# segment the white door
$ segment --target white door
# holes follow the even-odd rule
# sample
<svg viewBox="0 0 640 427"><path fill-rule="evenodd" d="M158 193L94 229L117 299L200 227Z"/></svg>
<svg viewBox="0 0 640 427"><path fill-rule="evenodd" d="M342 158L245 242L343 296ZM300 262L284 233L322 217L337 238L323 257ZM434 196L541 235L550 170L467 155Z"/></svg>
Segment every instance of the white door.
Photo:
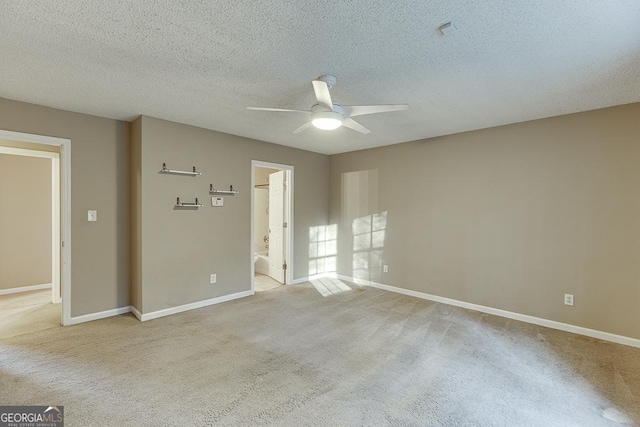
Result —
<svg viewBox="0 0 640 427"><path fill-rule="evenodd" d="M284 256L284 195L284 183L285 171L280 171L269 175L269 276L281 283L284 283L284 272L283 268Z"/></svg>

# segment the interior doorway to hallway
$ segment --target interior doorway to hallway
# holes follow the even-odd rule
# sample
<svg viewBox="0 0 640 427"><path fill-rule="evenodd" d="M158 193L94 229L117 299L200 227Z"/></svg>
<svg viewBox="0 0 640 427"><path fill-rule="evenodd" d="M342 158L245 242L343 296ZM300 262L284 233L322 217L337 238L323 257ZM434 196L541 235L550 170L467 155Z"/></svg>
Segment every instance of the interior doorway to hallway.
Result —
<svg viewBox="0 0 640 427"><path fill-rule="evenodd" d="M251 223L252 283L252 292L272 289L291 282L292 277L293 231L293 166L258 161L254 160L252 164Z"/></svg>
<svg viewBox="0 0 640 427"><path fill-rule="evenodd" d="M70 272L70 145L71 141L67 139L0 130L0 153L8 163L16 166L4 180L4 185L14 183L16 187L12 197L6 197L3 207L7 209L2 219L3 234L0 238L8 245L5 249L13 256L11 263L23 263L22 267L13 270L6 266L2 269L5 274L0 281L0 304L3 308L3 325L7 326L13 322L17 328L39 328L49 325L70 324L71 317L70 296L71 281ZM29 182L41 174L46 172L38 186L47 200L36 202L22 193L33 187ZM44 239L26 237L33 232ZM42 321L30 324L31 319L38 319ZM42 271L38 274L32 274L37 268ZM46 313L37 311L46 306ZM36 164L42 163L45 168L38 168ZM19 255L24 255L18 260L12 260ZM33 169L31 173L27 172L28 167ZM34 277L26 277L27 272ZM30 311L34 315L26 316ZM10 336L13 331L6 331Z"/></svg>

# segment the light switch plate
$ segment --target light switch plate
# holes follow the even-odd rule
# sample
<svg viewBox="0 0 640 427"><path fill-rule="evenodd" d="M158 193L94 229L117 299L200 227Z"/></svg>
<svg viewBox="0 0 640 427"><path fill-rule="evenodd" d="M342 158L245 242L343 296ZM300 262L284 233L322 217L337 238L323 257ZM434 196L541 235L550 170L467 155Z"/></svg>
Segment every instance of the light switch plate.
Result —
<svg viewBox="0 0 640 427"><path fill-rule="evenodd" d="M93 222L97 221L97 211L95 210L88 210L88 221Z"/></svg>
<svg viewBox="0 0 640 427"><path fill-rule="evenodd" d="M212 197L211 199L211 203L212 207L222 207L224 204L224 198L222 197Z"/></svg>

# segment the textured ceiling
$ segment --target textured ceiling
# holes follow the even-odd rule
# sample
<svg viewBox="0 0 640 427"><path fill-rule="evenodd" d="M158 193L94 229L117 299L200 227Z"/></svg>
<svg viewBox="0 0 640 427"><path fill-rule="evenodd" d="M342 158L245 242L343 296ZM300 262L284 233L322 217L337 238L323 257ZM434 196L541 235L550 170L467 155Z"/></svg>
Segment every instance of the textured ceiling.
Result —
<svg viewBox="0 0 640 427"><path fill-rule="evenodd" d="M0 4L0 97L129 121L141 114L328 154L355 150L539 118L640 101L640 0L443 1L439 0L376 1L368 0L338 1L226 0L211 2L170 0L121 1L87 0L53 1L31 0L3 0ZM374 132L366 136L347 129L328 132L314 129L295 135L290 132L302 124L305 116L249 111L244 106L259 106L308 109L314 102L311 80L326 72L338 76L338 85L331 90L335 102L346 104L409 103L411 110L357 118ZM452 19L459 29L443 37L436 28Z"/></svg>

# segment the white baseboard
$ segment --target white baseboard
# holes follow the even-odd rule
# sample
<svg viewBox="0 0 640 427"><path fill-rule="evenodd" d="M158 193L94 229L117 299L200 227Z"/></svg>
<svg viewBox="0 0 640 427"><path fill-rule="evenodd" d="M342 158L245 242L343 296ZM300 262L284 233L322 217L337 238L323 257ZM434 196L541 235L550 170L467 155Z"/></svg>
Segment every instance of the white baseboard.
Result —
<svg viewBox="0 0 640 427"><path fill-rule="evenodd" d="M170 315L186 311L204 307L229 301L236 299L253 295L253 291L250 290L205 300L183 305L156 311L149 313L141 314L140 319L142 321L146 321Z"/></svg>
<svg viewBox="0 0 640 427"><path fill-rule="evenodd" d="M33 285L20 287L5 289L0 289L0 295L5 295L17 293L27 292L46 289L50 289L52 286L52 283L47 284Z"/></svg>
<svg viewBox="0 0 640 427"><path fill-rule="evenodd" d="M94 313L75 317L71 317L68 325L73 325L106 318L123 314L131 312L131 306L127 306Z"/></svg>
<svg viewBox="0 0 640 427"><path fill-rule="evenodd" d="M629 346L640 348L640 340L633 338L587 328L574 325L551 320L480 305L416 291L401 288L365 280L342 275L336 275L339 279L352 282L360 285L367 286L428 300L472 310L541 326L586 336Z"/></svg>
<svg viewBox="0 0 640 427"><path fill-rule="evenodd" d="M80 316L72 317L67 325L73 325L106 318L131 312L137 318L141 321L146 321L186 311L224 302L244 297L253 295L253 291L250 290L197 302L144 314L141 314L134 306L128 306Z"/></svg>
<svg viewBox="0 0 640 427"><path fill-rule="evenodd" d="M139 320L142 320L142 316L140 312L133 306L130 306L130 310L133 315Z"/></svg>

